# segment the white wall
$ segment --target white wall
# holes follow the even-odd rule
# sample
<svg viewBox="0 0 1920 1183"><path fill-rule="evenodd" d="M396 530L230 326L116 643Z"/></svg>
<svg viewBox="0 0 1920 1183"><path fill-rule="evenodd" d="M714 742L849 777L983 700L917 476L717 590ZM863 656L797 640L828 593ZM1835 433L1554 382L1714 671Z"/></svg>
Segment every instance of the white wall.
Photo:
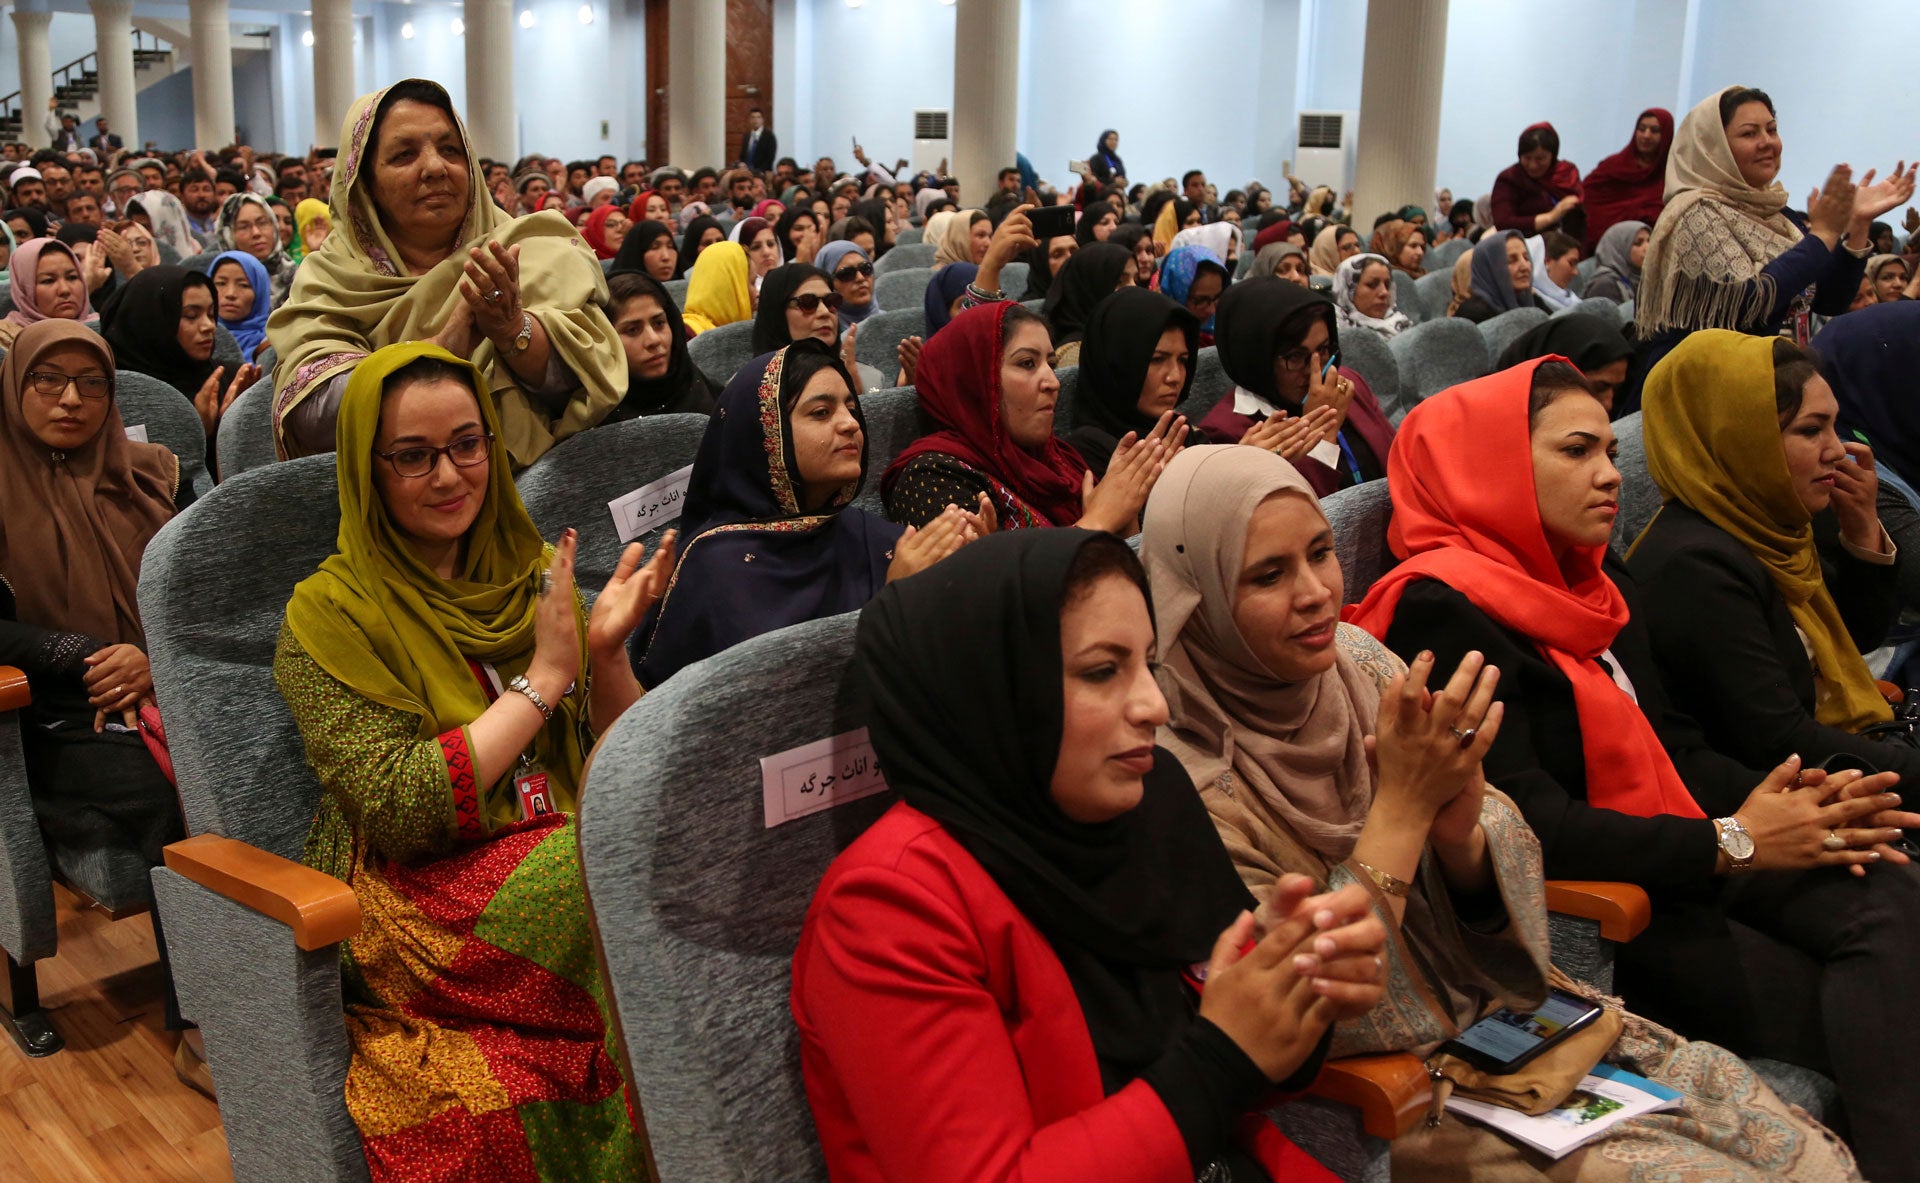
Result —
<svg viewBox="0 0 1920 1183"><path fill-rule="evenodd" d="M851 146L856 135L872 160L889 163L912 155L913 110L923 108L951 108L953 80L954 7L931 0L868 0L861 9L848 9L843 0L795 0L809 12L795 16L794 59L811 79L796 86L794 132L782 132L776 110L776 128L782 154L808 162L828 154L844 169L853 164Z"/></svg>

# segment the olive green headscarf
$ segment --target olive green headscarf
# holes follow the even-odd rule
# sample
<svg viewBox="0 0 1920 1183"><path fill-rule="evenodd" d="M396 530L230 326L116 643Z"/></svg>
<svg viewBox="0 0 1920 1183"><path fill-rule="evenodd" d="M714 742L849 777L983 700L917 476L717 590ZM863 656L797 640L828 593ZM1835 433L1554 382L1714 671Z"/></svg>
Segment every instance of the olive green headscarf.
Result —
<svg viewBox="0 0 1920 1183"><path fill-rule="evenodd" d="M472 723L490 702L467 659L494 665L503 681L525 671L533 656L539 583L551 557L514 486L492 399L476 398L484 428L493 435L485 500L469 532L460 577L445 581L415 555L391 519L374 484L375 454L386 378L417 359L432 358L460 367L478 390L483 388L477 367L432 344L412 343L381 348L356 365L339 409L336 431L340 518L336 552L294 589L286 620L297 642L326 672L361 696L419 717L418 737L425 740ZM532 757L550 777L558 809L573 812L583 763L586 669L586 618L582 610L578 624L582 675L532 745ZM519 819L511 772L496 785L481 786L483 811L490 826Z"/></svg>

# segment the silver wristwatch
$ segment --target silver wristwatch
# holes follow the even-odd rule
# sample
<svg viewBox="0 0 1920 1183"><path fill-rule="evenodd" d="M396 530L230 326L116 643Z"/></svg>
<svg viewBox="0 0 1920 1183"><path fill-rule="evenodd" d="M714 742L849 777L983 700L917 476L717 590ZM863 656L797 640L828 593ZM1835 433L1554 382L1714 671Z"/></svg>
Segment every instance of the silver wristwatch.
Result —
<svg viewBox="0 0 1920 1183"><path fill-rule="evenodd" d="M516 356L525 352L530 348L534 326L534 320L529 312L523 311L523 322L520 330L514 339L511 346L511 353Z"/></svg>
<svg viewBox="0 0 1920 1183"><path fill-rule="evenodd" d="M523 695L542 713L544 719L550 721L554 710L533 687L524 675L515 675L506 685L506 691Z"/></svg>
<svg viewBox="0 0 1920 1183"><path fill-rule="evenodd" d="M1742 871L1751 868L1756 850L1754 841L1737 817L1730 816L1714 820L1720 849L1727 855L1731 870Z"/></svg>

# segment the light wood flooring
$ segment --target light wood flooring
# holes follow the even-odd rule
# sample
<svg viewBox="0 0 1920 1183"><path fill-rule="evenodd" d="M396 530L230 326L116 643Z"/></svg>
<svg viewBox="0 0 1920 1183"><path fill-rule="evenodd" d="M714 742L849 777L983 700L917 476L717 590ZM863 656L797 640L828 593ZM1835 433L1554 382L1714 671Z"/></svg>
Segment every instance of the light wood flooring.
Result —
<svg viewBox="0 0 1920 1183"><path fill-rule="evenodd" d="M160 974L150 923L144 914L116 922L97 909L82 909L73 895L55 885L60 944L57 956L39 964L41 998L66 1041L66 1049L48 1058L28 1059L4 1033L0 1038L0 1183L120 1183L133 1180L224 1181L232 1178L217 1106L177 1080L172 1065L174 1037L163 1030Z"/></svg>

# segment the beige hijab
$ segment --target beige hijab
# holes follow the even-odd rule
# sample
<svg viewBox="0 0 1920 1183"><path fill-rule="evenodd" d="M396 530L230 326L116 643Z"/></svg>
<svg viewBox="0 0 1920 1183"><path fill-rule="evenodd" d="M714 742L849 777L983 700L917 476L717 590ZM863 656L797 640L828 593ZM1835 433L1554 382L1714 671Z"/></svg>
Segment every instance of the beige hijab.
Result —
<svg viewBox="0 0 1920 1183"><path fill-rule="evenodd" d="M1802 240L1802 231L1784 214L1789 195L1777 179L1765 189L1752 187L1740 174L1720 119L1719 99L1730 87L1706 96L1681 121L1667 167L1664 209L1650 237L1636 304L1636 323L1643 337L1668 329L1741 328L1762 316L1774 301L1774 281L1761 268Z"/></svg>
<svg viewBox="0 0 1920 1183"><path fill-rule="evenodd" d="M1304 842L1330 863L1345 861L1357 841L1372 801L1372 778L1364 752L1364 737L1373 730L1378 710L1378 688L1343 651L1332 669L1303 683L1285 684L1264 667L1233 622L1233 605L1244 555L1249 514L1270 495L1298 496L1319 507L1311 488L1290 463L1263 449L1233 445L1188 446L1167 466L1146 506L1140 554L1150 578L1170 718L1159 737L1203 789L1229 772L1252 791Z"/></svg>
<svg viewBox="0 0 1920 1183"><path fill-rule="evenodd" d="M981 211L968 209L957 212L937 228L937 247L933 266L937 268L956 262L973 263L971 228L976 216L984 216Z"/></svg>
<svg viewBox="0 0 1920 1183"><path fill-rule="evenodd" d="M1341 262L1338 244L1340 233L1351 229L1343 224L1332 224L1323 228L1313 241L1309 253L1310 272L1314 275L1334 276Z"/></svg>

